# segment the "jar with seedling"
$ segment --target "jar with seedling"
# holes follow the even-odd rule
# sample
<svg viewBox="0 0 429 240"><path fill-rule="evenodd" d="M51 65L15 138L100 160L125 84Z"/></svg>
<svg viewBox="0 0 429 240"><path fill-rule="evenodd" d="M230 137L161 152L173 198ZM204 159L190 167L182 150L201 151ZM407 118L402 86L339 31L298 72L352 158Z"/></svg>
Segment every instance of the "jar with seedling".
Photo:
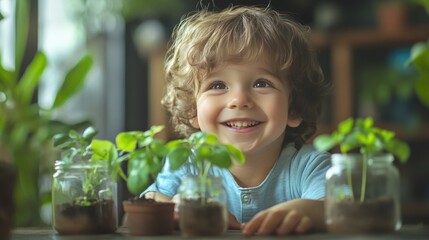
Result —
<svg viewBox="0 0 429 240"><path fill-rule="evenodd" d="M220 168L229 168L232 164L233 159L239 163L243 163L245 159L243 153L232 145L220 143L216 135L210 133L196 132L188 138L174 141L168 143L169 152L167 158L173 170L183 167L189 167L193 169L195 174L182 178L182 182L179 188L180 201L179 208L179 223L182 233L185 237L206 236L217 236L222 234L226 231L228 224L227 198L223 183L221 178L213 176L210 174L213 167Z"/></svg>
<svg viewBox="0 0 429 240"><path fill-rule="evenodd" d="M333 154L331 159L332 167L327 171L326 178L325 219L328 231L343 234L392 232L397 230L401 227L400 204L399 174L397 168L392 164L395 157L404 162L408 159L410 152L409 145L395 138L394 132L381 129L374 126L372 118L360 119L350 118L339 124L338 130L329 135L319 135L314 141L314 146L319 150L324 151L329 150L338 145L340 152Z"/></svg>
<svg viewBox="0 0 429 240"><path fill-rule="evenodd" d="M94 128L90 127L84 131L82 135L73 130L68 134L60 134L55 136L54 141L54 145L62 150L62 159L55 162L55 172L53 176L52 191L53 221L53 227L56 232L60 234L104 234L116 232L117 226L117 202L116 198L117 184L114 178L111 174L108 158L102 159L94 158L93 152L91 146L93 137L97 134ZM111 149L114 149L114 145L108 141L97 140L96 144L101 144L110 145ZM111 154L116 154L116 151L110 151Z"/></svg>

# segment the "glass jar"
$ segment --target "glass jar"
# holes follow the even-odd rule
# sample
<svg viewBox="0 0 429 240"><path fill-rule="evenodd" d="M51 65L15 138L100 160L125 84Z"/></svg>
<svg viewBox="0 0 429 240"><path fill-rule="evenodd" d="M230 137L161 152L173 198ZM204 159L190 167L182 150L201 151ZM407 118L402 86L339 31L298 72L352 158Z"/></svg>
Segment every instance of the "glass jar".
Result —
<svg viewBox="0 0 429 240"><path fill-rule="evenodd" d="M327 171L326 178L325 221L327 225L328 231L335 233L378 233L389 232L397 230L401 227L400 206L399 174L397 169L393 164L394 157L390 154L384 154L370 157L366 161L361 154L333 154L331 158L332 164L331 168Z"/></svg>
<svg viewBox="0 0 429 240"><path fill-rule="evenodd" d="M226 192L222 182L222 178L218 177L208 177L206 181L198 176L187 176L182 179L182 182L179 188L180 199L179 210L179 224L183 235L187 237L200 236L217 236L225 233L228 223L227 200Z"/></svg>
<svg viewBox="0 0 429 240"><path fill-rule="evenodd" d="M108 169L108 161L87 161L68 163L61 161L55 161L55 172L53 176L52 189L53 227L59 234L97 234L112 233L116 231L117 227L117 201L116 197L117 189L117 184L113 179Z"/></svg>

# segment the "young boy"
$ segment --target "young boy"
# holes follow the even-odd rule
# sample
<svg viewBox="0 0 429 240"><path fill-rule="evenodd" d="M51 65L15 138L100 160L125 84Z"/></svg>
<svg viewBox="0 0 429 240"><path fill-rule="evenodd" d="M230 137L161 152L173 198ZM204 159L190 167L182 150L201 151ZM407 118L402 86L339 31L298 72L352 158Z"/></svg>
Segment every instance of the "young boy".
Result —
<svg viewBox="0 0 429 240"><path fill-rule="evenodd" d="M216 171L223 179L228 195L228 207L230 214L230 228L241 228L244 235L261 234L274 234L283 235L324 229L324 175L329 166L329 154L315 151L311 146L304 144L316 131L316 125L323 97L328 93L331 83L324 79L309 38L310 33L307 28L268 8L238 6L215 12L201 10L183 18L174 31L165 64L167 87L163 103L172 115L172 122L177 132L186 137L196 131L214 132L222 142L232 144L241 149L246 157L245 165L234 165L228 170ZM187 174L185 170L171 172L167 166L155 183L144 192L146 197L155 197L159 201L171 201L177 193L181 176Z"/></svg>

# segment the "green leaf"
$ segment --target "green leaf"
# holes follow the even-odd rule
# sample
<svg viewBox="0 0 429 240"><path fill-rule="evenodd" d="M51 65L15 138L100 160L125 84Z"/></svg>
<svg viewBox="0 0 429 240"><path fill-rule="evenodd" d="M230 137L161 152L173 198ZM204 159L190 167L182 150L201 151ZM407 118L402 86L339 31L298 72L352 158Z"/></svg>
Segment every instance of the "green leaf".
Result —
<svg viewBox="0 0 429 240"><path fill-rule="evenodd" d="M416 84L415 89L416 87L416 93L420 101L428 107L429 107L429 72L421 72L420 75L420 77ZM428 68L429 68L429 63L427 64Z"/></svg>
<svg viewBox="0 0 429 240"><path fill-rule="evenodd" d="M92 140L90 147L91 148L93 153L92 158L94 160L110 160L116 156L111 156L112 152L112 149L115 149L115 147L113 143L107 140L99 140L96 139Z"/></svg>
<svg viewBox="0 0 429 240"><path fill-rule="evenodd" d="M387 143L386 149L394 155L399 159L401 163L405 163L409 158L410 154L410 150L409 146L405 143L399 140L395 139L393 139Z"/></svg>
<svg viewBox="0 0 429 240"><path fill-rule="evenodd" d="M141 161L145 159L145 156L140 156L142 157L134 159L131 161L129 161L128 166L128 170L129 170L128 174L127 185L128 189L132 194L137 195L138 195L146 189L149 185L151 180L151 176L150 167L148 166L146 161Z"/></svg>
<svg viewBox="0 0 429 240"><path fill-rule="evenodd" d="M93 60L91 56L86 55L67 73L65 78L63 82L56 95L52 108L56 108L61 106L69 99L75 94L83 87L85 78L91 68L93 64Z"/></svg>
<svg viewBox="0 0 429 240"><path fill-rule="evenodd" d="M137 145L137 139L135 135L131 132L125 132L123 133L119 133L116 138L116 144L119 150L121 150L127 152L131 152L135 150Z"/></svg>
<svg viewBox="0 0 429 240"><path fill-rule="evenodd" d="M35 56L32 61L26 69L22 77L18 83L17 88L17 94L19 95L22 104L29 104L37 88L41 76L45 69L47 65L47 60L46 56L42 52L38 52Z"/></svg>
<svg viewBox="0 0 429 240"><path fill-rule="evenodd" d="M189 148L182 146L178 146L168 153L167 158L170 164L170 168L174 170L178 169L181 166L187 161L192 152Z"/></svg>
<svg viewBox="0 0 429 240"><path fill-rule="evenodd" d="M240 150L234 146L230 144L226 144L225 147L226 147L228 151L231 156L237 163L242 164L245 162L245 157L241 150Z"/></svg>
<svg viewBox="0 0 429 240"><path fill-rule="evenodd" d="M15 73L4 68L1 64L1 55L0 58L0 87L4 86L8 88L9 88L13 85L14 81Z"/></svg>
<svg viewBox="0 0 429 240"><path fill-rule="evenodd" d="M232 161L230 156L226 148L217 148L212 151L212 153L207 157L208 161L217 166L221 168L228 168L232 165Z"/></svg>
<svg viewBox="0 0 429 240"><path fill-rule="evenodd" d="M22 61L26 47L27 43L29 26L29 0L20 0L16 2L16 14L15 19L16 23L15 28L16 37L15 44L15 72L19 74Z"/></svg>
<svg viewBox="0 0 429 240"><path fill-rule="evenodd" d="M154 135L160 132L164 129L164 126L162 125L155 125L151 127L147 132L149 136L154 137Z"/></svg>
<svg viewBox="0 0 429 240"><path fill-rule="evenodd" d="M82 135L84 139L84 140L89 141L91 141L96 134L98 133L96 129L93 127L91 126L84 130L84 131Z"/></svg>
<svg viewBox="0 0 429 240"><path fill-rule="evenodd" d="M413 63L416 67L418 69L422 71L428 71L427 66L429 66L429 43L423 42L418 43L414 44L411 50L411 55L409 59L408 63Z"/></svg>
<svg viewBox="0 0 429 240"><path fill-rule="evenodd" d="M352 129L354 124L354 120L353 118L349 118L339 124L338 128L338 132L342 134L346 134L350 132Z"/></svg>
<svg viewBox="0 0 429 240"><path fill-rule="evenodd" d="M160 140L156 140L156 139L150 144L150 148L151 150L156 156L164 158L167 153L167 149L163 142Z"/></svg>
<svg viewBox="0 0 429 240"><path fill-rule="evenodd" d="M196 158L199 159L205 159L211 154L211 150L209 146L207 145L202 145L200 146L195 149L196 153Z"/></svg>
<svg viewBox="0 0 429 240"><path fill-rule="evenodd" d="M53 143L54 147L56 147L65 143L66 143L69 138L68 139L68 134L62 133L60 133L53 136Z"/></svg>
<svg viewBox="0 0 429 240"><path fill-rule="evenodd" d="M338 144L337 140L335 137L325 134L323 134L316 137L313 142L314 147L319 151L327 151L331 149L337 144Z"/></svg>

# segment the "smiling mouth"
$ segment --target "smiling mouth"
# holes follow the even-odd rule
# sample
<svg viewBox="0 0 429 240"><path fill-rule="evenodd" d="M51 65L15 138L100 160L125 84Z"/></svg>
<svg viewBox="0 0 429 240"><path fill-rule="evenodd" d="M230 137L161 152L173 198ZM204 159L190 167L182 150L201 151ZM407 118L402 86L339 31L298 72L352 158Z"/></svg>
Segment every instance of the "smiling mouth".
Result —
<svg viewBox="0 0 429 240"><path fill-rule="evenodd" d="M248 128L256 126L262 123L258 121L228 121L223 124L231 128L240 129Z"/></svg>

